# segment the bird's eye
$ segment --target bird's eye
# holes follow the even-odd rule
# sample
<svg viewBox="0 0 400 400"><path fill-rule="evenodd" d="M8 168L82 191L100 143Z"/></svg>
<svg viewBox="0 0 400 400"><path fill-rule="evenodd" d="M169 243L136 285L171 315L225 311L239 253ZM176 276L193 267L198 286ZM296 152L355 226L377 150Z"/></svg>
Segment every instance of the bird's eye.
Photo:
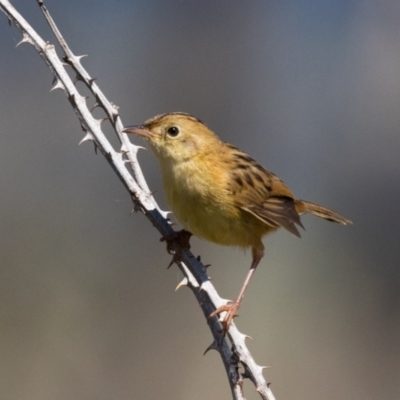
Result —
<svg viewBox="0 0 400 400"><path fill-rule="evenodd" d="M168 136L172 137L176 137L180 133L179 129L175 126L171 126L173 127L168 128L167 132L168 134Z"/></svg>

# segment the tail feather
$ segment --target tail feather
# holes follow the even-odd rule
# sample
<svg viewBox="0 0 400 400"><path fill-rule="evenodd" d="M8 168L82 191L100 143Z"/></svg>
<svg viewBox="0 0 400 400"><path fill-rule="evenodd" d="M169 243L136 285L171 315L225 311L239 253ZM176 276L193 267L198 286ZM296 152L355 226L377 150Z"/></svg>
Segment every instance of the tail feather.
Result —
<svg viewBox="0 0 400 400"><path fill-rule="evenodd" d="M352 221L329 209L324 207L317 204L302 200L296 200L295 203L296 210L299 215L309 213L325 219L329 221L335 222L343 225L352 224Z"/></svg>

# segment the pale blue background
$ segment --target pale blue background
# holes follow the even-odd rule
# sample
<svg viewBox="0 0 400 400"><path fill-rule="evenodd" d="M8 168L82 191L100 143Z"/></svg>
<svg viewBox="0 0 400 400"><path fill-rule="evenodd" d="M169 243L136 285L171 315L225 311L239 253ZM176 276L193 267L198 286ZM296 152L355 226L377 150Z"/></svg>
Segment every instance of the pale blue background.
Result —
<svg viewBox="0 0 400 400"><path fill-rule="evenodd" d="M47 6L76 54L90 54L83 62L109 99L119 105L124 124L140 123L154 114L171 111L187 111L202 119L224 139L242 148L278 175L290 186L297 196L329 206L354 220L354 226L342 227L309 216L302 218L306 228L301 241L283 231L265 239L266 255L247 294L237 322L239 329L254 338L248 343L258 363L273 367L264 373L278 399L315 400L400 399L400 3L394 0L336 1L112 1L47 1ZM217 352L201 356L212 340L205 321L189 289L173 292L181 277L176 267L165 270L170 260L153 227L142 215L129 216L133 204L122 185L101 155L95 156L91 144L77 145L84 133L63 93L50 92L52 75L30 45L15 46L22 36L0 16L0 386L2 399L35 400L104 399L227 399L231 396ZM210 276L223 297L235 297L250 264L250 254L194 240L191 249L211 265ZM54 41L34 0L12 2L46 40ZM158 168L151 152L139 153L150 186L165 209ZM245 383L246 398L259 399L251 384Z"/></svg>

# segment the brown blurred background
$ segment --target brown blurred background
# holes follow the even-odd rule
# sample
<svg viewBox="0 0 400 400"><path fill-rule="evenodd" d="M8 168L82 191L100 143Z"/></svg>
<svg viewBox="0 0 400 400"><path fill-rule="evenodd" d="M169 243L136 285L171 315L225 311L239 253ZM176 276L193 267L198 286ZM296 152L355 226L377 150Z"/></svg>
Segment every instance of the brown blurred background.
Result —
<svg viewBox="0 0 400 400"><path fill-rule="evenodd" d="M342 227L308 216L302 218L306 229L301 240L282 231L265 239L267 253L247 293L237 324L240 330L254 338L248 344L259 364L272 366L264 373L278 400L337 400L374 399L395 400L400 398L400 10L399 1L304 1L227 2L141 1L45 2L75 53L90 55L82 62L111 101L119 105L124 125L139 123L158 113L184 110L202 119L225 140L239 146L281 177L299 197L326 205L354 220L354 226ZM181 277L177 268L165 269L170 259L153 226L141 215L130 216L132 204L126 191L101 155L95 156L91 144L77 145L84 133L63 93L50 91L52 75L30 45L15 46L22 36L0 17L0 390L2 399L34 400L179 399L229 399L231 393L217 352L202 356L211 339L206 323L189 289L173 292ZM250 254L193 239L192 250L213 266L208 270L221 296L234 298L250 264ZM54 41L34 1L12 2L46 40ZM151 153L142 151L139 156L152 190L165 210L157 163ZM247 399L259 399L251 384L244 384Z"/></svg>

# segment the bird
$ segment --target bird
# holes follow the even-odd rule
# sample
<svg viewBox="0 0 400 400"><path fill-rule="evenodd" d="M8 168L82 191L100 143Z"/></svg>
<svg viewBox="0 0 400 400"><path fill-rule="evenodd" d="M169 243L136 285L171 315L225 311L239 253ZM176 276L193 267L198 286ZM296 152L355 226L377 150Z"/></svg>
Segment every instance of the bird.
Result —
<svg viewBox="0 0 400 400"><path fill-rule="evenodd" d="M262 238L282 227L299 238L299 227L304 229L300 216L308 213L342 225L351 224L350 220L331 210L318 204L296 198L283 181L244 152L232 145L223 141L198 118L183 112L171 112L154 116L141 125L129 126L123 129L125 133L139 135L145 139L158 160L161 168L163 186L167 202L186 233L190 233L198 237L220 245L233 246L246 249L251 247L252 255L252 264L236 300L220 307L210 314L209 319L225 312L222 322L222 330L225 336L237 314L250 281L264 254Z"/></svg>

